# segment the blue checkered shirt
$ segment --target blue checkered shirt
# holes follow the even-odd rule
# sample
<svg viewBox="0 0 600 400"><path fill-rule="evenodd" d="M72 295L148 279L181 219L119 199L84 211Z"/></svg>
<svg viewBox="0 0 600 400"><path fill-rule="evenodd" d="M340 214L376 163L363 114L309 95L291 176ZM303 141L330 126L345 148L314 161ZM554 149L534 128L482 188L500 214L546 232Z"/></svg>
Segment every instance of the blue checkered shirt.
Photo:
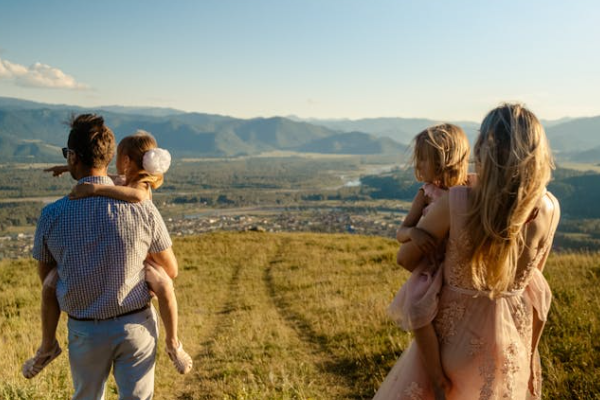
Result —
<svg viewBox="0 0 600 400"><path fill-rule="evenodd" d="M73 201L65 197L43 208L34 239L33 258L46 263L56 262L59 279L56 288L58 301L61 309L73 317L105 319L141 308L149 302L150 296L145 280L143 263L148 253L155 253L168 249L172 243L161 215L150 200L137 203L129 203L105 197L91 197ZM109 177L87 177L78 181L107 185L114 185Z"/></svg>

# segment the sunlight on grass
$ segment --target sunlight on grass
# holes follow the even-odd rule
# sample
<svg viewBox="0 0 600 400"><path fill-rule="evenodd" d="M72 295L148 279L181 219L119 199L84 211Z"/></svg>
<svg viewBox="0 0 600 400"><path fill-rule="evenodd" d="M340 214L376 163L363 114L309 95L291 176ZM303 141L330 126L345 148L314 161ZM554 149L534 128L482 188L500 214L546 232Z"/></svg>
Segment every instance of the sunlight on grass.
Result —
<svg viewBox="0 0 600 400"><path fill-rule="evenodd" d="M394 264L396 242L382 238L345 235L242 233L217 233L175 240L174 246L180 263L180 275L175 285L180 305L180 334L186 349L194 356L195 368L188 376L177 375L164 351L164 343L160 342L156 373L156 399L369 399L410 340L410 335L401 331L390 322L385 311L394 293L408 275ZM576 253L552 255L545 271L554 293L550 318L540 346L544 368L544 399L591 399L600 397L599 362L600 255ZM71 381L66 351L34 380L25 380L20 373L21 363L33 354L39 341L39 285L33 260L0 261L0 398L8 400L70 399ZM64 317L59 326L59 341L66 350L66 325ZM107 389L107 400L118 399L112 378Z"/></svg>

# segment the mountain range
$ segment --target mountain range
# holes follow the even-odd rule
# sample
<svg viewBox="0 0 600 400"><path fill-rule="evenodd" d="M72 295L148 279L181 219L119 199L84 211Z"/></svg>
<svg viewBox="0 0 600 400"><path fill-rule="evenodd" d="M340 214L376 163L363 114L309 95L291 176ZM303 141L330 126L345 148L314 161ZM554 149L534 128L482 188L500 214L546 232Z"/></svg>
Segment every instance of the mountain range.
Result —
<svg viewBox="0 0 600 400"><path fill-rule="evenodd" d="M71 115L88 112L100 113L115 133L117 140L140 129L151 132L156 138L160 146L168 149L177 157L231 157L253 155L276 150L330 154L355 154L364 155L397 154L399 158L405 156L407 147L416 133L438 122L429 119L393 118L376 118L353 120L323 120L311 119L303 120L296 117L281 117L242 119L227 116L186 112L170 108L112 106L89 108L68 105L47 104L12 98L0 97L0 155L3 161L52 162L60 161L60 147L65 146L68 130L66 122ZM553 149L561 159L577 160L581 158L588 162L600 162L600 117L565 119L554 121L543 121ZM479 124L471 121L453 122L463 128L471 140L475 138Z"/></svg>
<svg viewBox="0 0 600 400"><path fill-rule="evenodd" d="M542 120L550 145L558 160L563 161L572 161L590 163L600 163L600 116L595 117L575 118L562 118L558 120ZM343 131L349 131L356 130L372 134L378 137L387 137L404 144L409 144L416 134L429 126L442 122L429 119L395 118L376 118L352 120L329 120L309 119L303 120L293 116L292 119ZM480 123L469 121L448 121L463 128L471 143L474 143L479 131Z"/></svg>
<svg viewBox="0 0 600 400"><path fill-rule="evenodd" d="M0 97L0 153L4 161L60 161L59 148L65 146L68 130L67 122L72 114L91 112L103 115L107 125L113 129L118 140L141 129L151 132L156 138L160 146L168 149L177 157L234 157L276 151L311 152L329 154L356 154L360 155L383 154L406 154L406 145L388 139L362 132L344 132L322 126L280 117L243 119L211 114L189 113L173 109L109 106L90 109L76 106L43 104L23 100Z"/></svg>

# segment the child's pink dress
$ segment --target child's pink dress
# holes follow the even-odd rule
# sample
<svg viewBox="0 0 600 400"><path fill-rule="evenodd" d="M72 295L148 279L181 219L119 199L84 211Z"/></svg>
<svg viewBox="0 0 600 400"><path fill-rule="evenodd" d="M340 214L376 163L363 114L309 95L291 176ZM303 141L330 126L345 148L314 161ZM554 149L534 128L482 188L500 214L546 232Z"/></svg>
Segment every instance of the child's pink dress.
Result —
<svg viewBox="0 0 600 400"><path fill-rule="evenodd" d="M403 330L412 331L429 324L437 313L438 297L442 283L441 274L437 273L444 256L445 248L445 241L438 246L438 251L431 260L424 259L398 291L388 309L389 315ZM421 189L430 200L429 204L423 209L423 216L427 214L429 207L449 191L427 182Z"/></svg>

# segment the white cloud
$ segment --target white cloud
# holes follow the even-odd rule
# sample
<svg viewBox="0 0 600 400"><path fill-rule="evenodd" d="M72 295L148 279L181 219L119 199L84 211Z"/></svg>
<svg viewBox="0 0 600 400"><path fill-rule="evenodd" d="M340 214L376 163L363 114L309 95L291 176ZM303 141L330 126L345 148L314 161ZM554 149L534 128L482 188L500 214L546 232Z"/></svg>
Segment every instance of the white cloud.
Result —
<svg viewBox="0 0 600 400"><path fill-rule="evenodd" d="M28 67L5 60L0 58L0 79L6 79L14 82L16 85L30 87L80 90L90 88L86 85L78 82L71 76L66 74L59 69L38 62Z"/></svg>

